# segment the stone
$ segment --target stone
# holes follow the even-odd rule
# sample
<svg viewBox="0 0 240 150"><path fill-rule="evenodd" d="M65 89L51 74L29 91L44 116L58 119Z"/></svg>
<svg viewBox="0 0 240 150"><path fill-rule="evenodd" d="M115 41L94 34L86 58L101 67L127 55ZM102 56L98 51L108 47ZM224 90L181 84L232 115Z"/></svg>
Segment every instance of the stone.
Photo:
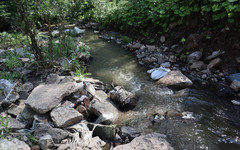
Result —
<svg viewBox="0 0 240 150"><path fill-rule="evenodd" d="M156 133L152 133L150 134L144 135L137 137L130 142L130 143L122 145L117 146L112 150L173 150L172 146L166 141L166 136L162 134Z"/></svg>
<svg viewBox="0 0 240 150"><path fill-rule="evenodd" d="M143 45L139 43L136 43L132 45L132 48L135 49L141 49L139 48Z"/></svg>
<svg viewBox="0 0 240 150"><path fill-rule="evenodd" d="M0 49L0 55L4 55L7 51L2 49Z"/></svg>
<svg viewBox="0 0 240 150"><path fill-rule="evenodd" d="M191 64L192 63L200 60L202 56L202 52L201 51L198 51L194 52L187 56L187 62Z"/></svg>
<svg viewBox="0 0 240 150"><path fill-rule="evenodd" d="M197 69L201 70L205 68L206 66L202 61L198 61L193 63L192 64L190 67L191 70L196 69Z"/></svg>
<svg viewBox="0 0 240 150"><path fill-rule="evenodd" d="M213 59L225 53L224 51L219 50L217 51L212 52L212 54L205 59L209 60Z"/></svg>
<svg viewBox="0 0 240 150"><path fill-rule="evenodd" d="M154 45L146 45L146 46L149 52L150 51L154 51L156 48L156 46Z"/></svg>
<svg viewBox="0 0 240 150"><path fill-rule="evenodd" d="M62 140L66 138L69 134L65 131L59 128L54 128L52 127L48 124L42 123L38 123L34 131L33 136L34 136L38 139L46 134L49 134L53 139L54 143L58 144L61 143Z"/></svg>
<svg viewBox="0 0 240 150"><path fill-rule="evenodd" d="M58 37L60 34L61 33L57 30L55 30L51 33L53 37Z"/></svg>
<svg viewBox="0 0 240 150"><path fill-rule="evenodd" d="M25 106L22 112L23 113L20 113L17 117L17 119L26 125L28 125L32 124L32 123L34 119L34 115L37 113L33 111L29 106Z"/></svg>
<svg viewBox="0 0 240 150"><path fill-rule="evenodd" d="M6 118L5 121L9 120L8 121L8 128L12 130L12 131L21 130L19 129L24 129L25 127L25 125L17 120L18 119L12 118ZM1 123L0 126L0 130L6 127L2 126L2 124Z"/></svg>
<svg viewBox="0 0 240 150"><path fill-rule="evenodd" d="M57 107L59 108L55 108L50 114L51 117L55 126L57 127L64 128L72 125L79 122L83 119L83 115L79 113L79 112L72 108L68 107Z"/></svg>
<svg viewBox="0 0 240 150"><path fill-rule="evenodd" d="M98 118L95 122L95 123L99 123L110 124L116 122L118 118L119 114L119 113L116 107L112 102L111 104L110 98L109 100L105 92L101 91L102 90L97 90L95 96L95 98L91 101L89 109L91 112L97 116L98 116Z"/></svg>
<svg viewBox="0 0 240 150"><path fill-rule="evenodd" d="M207 69L211 69L216 67L220 65L222 62L223 61L219 58L217 58L213 60L207 65Z"/></svg>
<svg viewBox="0 0 240 150"><path fill-rule="evenodd" d="M4 98L2 103L5 104L9 104L14 103L18 98L19 100L19 95L15 89L14 86L15 88L15 83L12 83L8 80L4 79L0 79L0 89L3 89L3 93L5 96L5 98Z"/></svg>
<svg viewBox="0 0 240 150"><path fill-rule="evenodd" d="M110 98L121 105L122 106L136 106L137 104L138 98L132 93L127 91L121 87L119 86L115 87L111 92L110 90Z"/></svg>
<svg viewBox="0 0 240 150"><path fill-rule="evenodd" d="M113 141L115 140L116 132L116 125L108 125L94 124L90 123L89 122L88 127L90 127L90 129L94 127L92 126L95 126L95 129L93 131L93 136L97 136L100 137L101 140L108 141Z"/></svg>
<svg viewBox="0 0 240 150"><path fill-rule="evenodd" d="M163 44L165 41L165 36L161 36L160 39L160 40Z"/></svg>
<svg viewBox="0 0 240 150"><path fill-rule="evenodd" d="M26 105L30 106L33 110L37 112L37 113L44 114L48 112L54 108L59 105L63 98L63 97L67 96L71 94L75 91L75 84L71 82L67 82L69 83L58 84L42 85L37 86L32 92L29 96L25 103Z"/></svg>
<svg viewBox="0 0 240 150"><path fill-rule="evenodd" d="M30 92L34 87L34 85L30 82L26 82L28 83L24 83L21 87L21 91Z"/></svg>
<svg viewBox="0 0 240 150"><path fill-rule="evenodd" d="M35 114L34 116L34 120L38 122L47 123L51 122L50 121L50 117L49 114L45 114L43 115L39 114Z"/></svg>
<svg viewBox="0 0 240 150"><path fill-rule="evenodd" d="M227 77L228 81L233 82L235 80L239 81L240 83L240 73L234 73L236 74L232 74L228 76Z"/></svg>
<svg viewBox="0 0 240 150"><path fill-rule="evenodd" d="M201 77L202 79L206 79L207 78L207 74L203 74Z"/></svg>
<svg viewBox="0 0 240 150"><path fill-rule="evenodd" d="M175 96L180 97L184 96L188 96L190 91L189 88L185 88L187 89L183 89L181 90L176 92L175 95Z"/></svg>
<svg viewBox="0 0 240 150"><path fill-rule="evenodd" d="M16 138L9 140L8 140L4 138L0 138L0 149L3 150L30 150L30 148L25 142L21 141Z"/></svg>
<svg viewBox="0 0 240 150"><path fill-rule="evenodd" d="M140 136L141 134L141 133L138 129L128 126L122 126L120 130L119 136L125 141L127 137L131 142L134 138L135 138Z"/></svg>
<svg viewBox="0 0 240 150"><path fill-rule="evenodd" d="M40 138L38 141L39 144L41 149L44 150L49 149L47 148L51 148L55 145L54 144L52 137L48 134L45 135L41 137Z"/></svg>
<svg viewBox="0 0 240 150"><path fill-rule="evenodd" d="M199 49L199 44L201 37L199 34L190 34L192 35L188 35L190 36L188 37L184 46L186 50L194 50Z"/></svg>
<svg viewBox="0 0 240 150"><path fill-rule="evenodd" d="M149 63L156 62L159 61L154 57L147 57L141 60L145 63Z"/></svg>
<svg viewBox="0 0 240 150"><path fill-rule="evenodd" d="M161 66L165 68L170 68L171 67L171 63L169 62L164 62L166 63L162 63Z"/></svg>
<svg viewBox="0 0 240 150"><path fill-rule="evenodd" d="M31 62L30 61L30 59L28 58L20 58L23 63Z"/></svg>
<svg viewBox="0 0 240 150"><path fill-rule="evenodd" d="M159 84L168 86L172 86L179 87L183 88L191 86L193 84L191 80L181 73L181 71L171 71L171 72L167 74L167 75L162 78L158 80L156 84Z"/></svg>
<svg viewBox="0 0 240 150"><path fill-rule="evenodd" d="M231 88L235 90L235 91L239 91L240 89L240 81L235 80L231 83L230 88Z"/></svg>
<svg viewBox="0 0 240 150"><path fill-rule="evenodd" d="M23 102L18 105L12 104L8 110L8 114L10 114L14 116L18 116L21 112L22 113L25 107L25 105Z"/></svg>
<svg viewBox="0 0 240 150"><path fill-rule="evenodd" d="M61 78L62 79L58 74L52 73L48 75L46 80L46 84L56 84L60 83Z"/></svg>
<svg viewBox="0 0 240 150"><path fill-rule="evenodd" d="M84 116L84 119L87 119L89 116L89 114L87 110L83 105L78 105L80 106L77 106L76 110Z"/></svg>
<svg viewBox="0 0 240 150"><path fill-rule="evenodd" d="M206 70L202 70L201 73L209 75L213 74L212 73L210 69L204 69Z"/></svg>

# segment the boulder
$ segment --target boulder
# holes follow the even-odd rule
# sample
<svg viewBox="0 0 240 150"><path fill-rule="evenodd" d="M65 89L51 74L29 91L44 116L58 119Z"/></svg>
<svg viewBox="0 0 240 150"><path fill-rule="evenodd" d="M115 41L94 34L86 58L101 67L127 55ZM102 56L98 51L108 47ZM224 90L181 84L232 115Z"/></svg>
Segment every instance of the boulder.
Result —
<svg viewBox="0 0 240 150"><path fill-rule="evenodd" d="M8 128L13 131L20 130L20 129L24 129L25 127L25 125L17 120L18 119L12 118L6 118L5 121L8 121ZM4 128L6 127L1 125L3 124L0 124L0 130Z"/></svg>
<svg viewBox="0 0 240 150"><path fill-rule="evenodd" d="M63 98L63 97L67 96L71 94L75 91L75 84L71 82L66 82L68 83L59 84L41 85L35 88L29 96L25 103L26 105L30 106L33 110L37 112L37 113L44 114L47 112L48 112L54 108L59 105Z"/></svg>
<svg viewBox="0 0 240 150"><path fill-rule="evenodd" d="M95 124L89 123L88 126L89 127L91 128L89 129L93 128L94 125L95 127L93 131L93 136L97 136L100 137L101 140L108 141L113 141L115 140L116 132L116 125L107 125Z"/></svg>
<svg viewBox="0 0 240 150"><path fill-rule="evenodd" d="M115 87L111 92L110 90L110 98L116 102L117 102L122 106L136 106L138 100L136 96L132 93L127 91L121 87L119 86Z"/></svg>
<svg viewBox="0 0 240 150"><path fill-rule="evenodd" d="M211 69L216 67L220 65L222 62L223 61L219 58L217 58L213 60L207 65L207 69Z"/></svg>
<svg viewBox="0 0 240 150"><path fill-rule="evenodd" d="M57 84L61 81L62 77L61 78L58 74L52 73L48 75L46 80L46 84Z"/></svg>
<svg viewBox="0 0 240 150"><path fill-rule="evenodd" d="M79 112L72 108L68 107L57 107L59 108L55 108L50 114L51 117L55 126L57 127L64 128L68 126L70 126L81 121L83 119L83 115L79 113Z"/></svg>
<svg viewBox="0 0 240 150"><path fill-rule="evenodd" d="M140 49L142 45L143 44L137 43L136 43L132 45L132 48L135 49Z"/></svg>
<svg viewBox="0 0 240 150"><path fill-rule="evenodd" d="M21 91L30 92L34 87L34 85L30 82L26 82L28 83L24 83L21 87Z"/></svg>
<svg viewBox="0 0 240 150"><path fill-rule="evenodd" d="M119 114L117 109L114 104L111 103L110 98L109 100L105 92L101 91L102 90L97 90L95 96L95 98L91 101L90 106L90 111L95 114L98 118L95 123L99 123L110 124L115 122L116 121L117 121Z"/></svg>
<svg viewBox="0 0 240 150"><path fill-rule="evenodd" d="M53 139L54 143L58 144L69 135L67 132L59 128L54 128L49 125L50 124L38 123L36 126L35 130L34 131L33 136L34 136L38 139L39 139L43 136L47 134L49 134Z"/></svg>
<svg viewBox="0 0 240 150"><path fill-rule="evenodd" d="M159 84L169 86L181 87L182 88L191 86L193 84L191 80L181 73L181 71L171 71L171 72L167 74L167 75L162 78L158 80L156 84Z"/></svg>
<svg viewBox="0 0 240 150"><path fill-rule="evenodd" d="M187 62L190 63L196 62L200 60L202 56L202 52L201 51L198 51L194 52L187 56Z"/></svg>
<svg viewBox="0 0 240 150"><path fill-rule="evenodd" d="M130 141L137 137L138 137L142 134L141 133L138 129L128 126L122 126L120 130L119 136L120 134L121 139L125 140L124 141L128 138Z"/></svg>
<svg viewBox="0 0 240 150"><path fill-rule="evenodd" d="M230 88L231 88L235 90L235 91L239 91L240 89L240 81L236 80L235 80L231 83Z"/></svg>
<svg viewBox="0 0 240 150"><path fill-rule="evenodd" d="M54 144L52 137L48 134L45 135L41 137L40 138L38 142L40 146L41 149L44 150L51 148L55 145Z"/></svg>
<svg viewBox="0 0 240 150"><path fill-rule="evenodd" d="M142 149L149 150L173 150L173 149L170 144L165 140L166 136L162 134L157 133L153 133L151 134L144 135L134 138L130 143L123 145L116 146L113 150L141 150L139 149L144 150Z"/></svg>
<svg viewBox="0 0 240 150"><path fill-rule="evenodd" d="M25 142L21 141L16 138L9 140L8 140L4 138L0 138L0 149L3 150L30 150L30 148Z"/></svg>
<svg viewBox="0 0 240 150"><path fill-rule="evenodd" d="M205 68L207 66L201 61L196 61L198 62L194 62L190 67L191 70L196 69L197 69L201 70Z"/></svg>

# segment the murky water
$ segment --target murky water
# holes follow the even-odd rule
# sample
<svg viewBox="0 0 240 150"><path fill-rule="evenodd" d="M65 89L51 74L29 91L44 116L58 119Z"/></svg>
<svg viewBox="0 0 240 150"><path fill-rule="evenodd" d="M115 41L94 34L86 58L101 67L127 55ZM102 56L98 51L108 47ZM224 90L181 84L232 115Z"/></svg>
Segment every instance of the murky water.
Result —
<svg viewBox="0 0 240 150"><path fill-rule="evenodd" d="M93 48L92 54L94 58L91 62L89 70L93 75L92 76L106 83L114 82L128 90L137 94L140 99L137 106L133 110L121 113L118 123L120 125L128 125L139 128L146 133L153 132L157 132L166 134L169 141L176 150L196 150L200 149L211 150L240 150L240 107L232 105L230 101L217 96L216 94L206 87L196 85L190 88L190 92L189 96L181 97L177 97L173 95L174 91L165 87L157 87L146 72L148 69L138 64L137 60L127 51L115 44L106 42L97 37L99 36L89 31L80 39ZM167 111L171 113L166 119L154 124L150 121L151 116L156 113L161 113ZM195 112L194 113L197 120L183 120L178 114L185 111Z"/></svg>

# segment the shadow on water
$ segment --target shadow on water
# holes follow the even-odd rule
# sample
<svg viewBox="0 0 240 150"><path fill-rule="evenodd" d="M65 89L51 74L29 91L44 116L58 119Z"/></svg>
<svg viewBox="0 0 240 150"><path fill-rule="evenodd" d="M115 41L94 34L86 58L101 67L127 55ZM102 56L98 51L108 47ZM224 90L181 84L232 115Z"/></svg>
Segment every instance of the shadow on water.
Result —
<svg viewBox="0 0 240 150"><path fill-rule="evenodd" d="M189 96L181 97L177 97L173 96L174 92L169 88L156 86L147 73L146 74L147 68L139 65L135 57L129 52L121 48L116 44L105 42L97 37L99 36L88 30L82 38L81 41L86 43L93 48L92 53L94 58L89 66L89 70L93 75L92 77L99 79L106 83L114 82L128 90L135 93L140 98L137 106L133 110L121 113L117 123L120 125L128 125L139 128L145 133L152 132L158 132L166 134L171 144L177 149L183 149L192 150L196 149L217 150L235 150L240 149L240 127L240 107L232 105L229 101L217 96L214 92L210 91L207 87L197 86L191 87ZM149 120L154 113L163 113L167 111L172 113L174 115L154 124ZM199 121L191 120L183 120L178 114L184 111L191 111L199 117Z"/></svg>

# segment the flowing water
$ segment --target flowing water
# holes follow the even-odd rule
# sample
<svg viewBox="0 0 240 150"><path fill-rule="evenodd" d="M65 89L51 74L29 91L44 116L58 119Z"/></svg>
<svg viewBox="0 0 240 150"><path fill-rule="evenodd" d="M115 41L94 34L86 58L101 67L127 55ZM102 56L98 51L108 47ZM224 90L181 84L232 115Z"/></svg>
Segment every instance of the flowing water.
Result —
<svg viewBox="0 0 240 150"><path fill-rule="evenodd" d="M92 47L92 54L94 58L91 62L88 71L92 73L92 77L99 79L105 83L109 83L114 82L128 90L136 94L139 98L138 105L133 110L121 113L117 124L122 125L129 125L140 129L146 133L157 132L166 134L169 141L176 150L196 150L200 149L213 150L240 150L240 107L232 105L230 101L218 96L207 87L196 85L190 88L190 95L183 97L174 96L174 91L165 87L162 87L155 85L146 72L148 68L141 66L133 55L116 44L107 42L99 39L97 35L90 31L87 31L81 40ZM171 115L158 123L152 123L150 119L153 114L165 112L171 112ZM184 119L180 117L179 112L185 112L187 111L195 113L196 120Z"/></svg>

